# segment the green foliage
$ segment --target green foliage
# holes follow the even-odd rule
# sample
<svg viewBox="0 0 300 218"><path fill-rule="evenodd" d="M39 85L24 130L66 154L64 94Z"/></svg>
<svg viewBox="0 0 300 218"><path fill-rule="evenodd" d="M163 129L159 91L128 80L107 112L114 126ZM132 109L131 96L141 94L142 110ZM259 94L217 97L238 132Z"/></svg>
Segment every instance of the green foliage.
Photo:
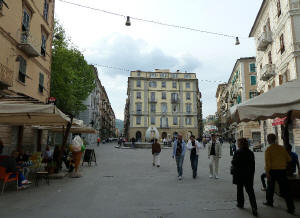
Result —
<svg viewBox="0 0 300 218"><path fill-rule="evenodd" d="M52 60L51 83L51 95L57 99L56 104L64 113L75 116L80 112L86 109L85 105L82 103L89 95L95 87L95 77L94 70L93 66L87 64L82 53L78 49L71 45L70 41L67 37L63 27L56 22L55 24L54 33L52 53Z"/></svg>

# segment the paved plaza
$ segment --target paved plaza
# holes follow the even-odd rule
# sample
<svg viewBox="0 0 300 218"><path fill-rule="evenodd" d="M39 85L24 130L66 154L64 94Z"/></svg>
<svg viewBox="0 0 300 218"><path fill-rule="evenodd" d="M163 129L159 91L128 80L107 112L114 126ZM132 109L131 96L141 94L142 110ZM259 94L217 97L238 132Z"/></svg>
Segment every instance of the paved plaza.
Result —
<svg viewBox="0 0 300 218"><path fill-rule="evenodd" d="M177 176L175 162L171 157L171 149L163 149L161 155L161 168L152 167L152 158L150 149L116 149L114 144L105 144L95 148L99 166L85 166L81 168L82 178L65 178L61 180L51 180L50 185L44 184L21 191L17 193L13 190L9 190L0 197L0 218L7 218L95 218L99 217L110 218L185 218L201 217L206 218L229 217L233 218L244 217L252 217L250 206L247 196L244 210L236 209L236 190L229 173L230 167L229 144L223 144L223 156L220 162L220 180L209 179L207 150L203 151L199 157L198 178L193 180L188 153L186 154L184 164L183 181L178 181ZM255 189L258 205L259 217L274 218L295 217L286 213L284 201L275 195L274 208L269 208L262 205L266 194L260 190L261 186L259 175L263 172L263 151L256 154L256 168ZM300 206L299 200L296 204L296 212L299 216Z"/></svg>

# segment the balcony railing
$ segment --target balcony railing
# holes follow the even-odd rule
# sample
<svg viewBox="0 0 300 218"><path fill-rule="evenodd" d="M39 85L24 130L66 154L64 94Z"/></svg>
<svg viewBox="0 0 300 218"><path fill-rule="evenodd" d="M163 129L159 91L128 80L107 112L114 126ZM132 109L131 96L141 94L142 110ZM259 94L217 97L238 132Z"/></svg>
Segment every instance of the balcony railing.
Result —
<svg viewBox="0 0 300 218"><path fill-rule="evenodd" d="M36 57L41 56L41 42L40 42L31 35L29 31L20 31L19 29L17 36L18 34L18 39L20 39L20 41L18 47L29 56L32 57Z"/></svg>
<svg viewBox="0 0 300 218"><path fill-rule="evenodd" d="M267 64L262 68L261 73L261 80L266 81L267 81L271 78L276 74L276 68L274 64Z"/></svg>
<svg viewBox="0 0 300 218"><path fill-rule="evenodd" d="M0 84L4 84L2 85L10 87L13 85L13 71L9 69L9 68L4 65L0 63Z"/></svg>
<svg viewBox="0 0 300 218"><path fill-rule="evenodd" d="M273 41L272 36L272 32L270 31L266 31L262 32L258 39L257 50L260 51L265 51L268 45L272 43Z"/></svg>

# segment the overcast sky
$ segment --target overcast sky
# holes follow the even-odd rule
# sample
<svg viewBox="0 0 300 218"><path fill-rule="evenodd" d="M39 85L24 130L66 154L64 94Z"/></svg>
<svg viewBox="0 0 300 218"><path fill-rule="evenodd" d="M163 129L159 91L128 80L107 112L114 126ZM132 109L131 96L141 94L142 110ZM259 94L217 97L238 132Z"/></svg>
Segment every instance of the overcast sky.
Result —
<svg viewBox="0 0 300 218"><path fill-rule="evenodd" d="M250 30L260 7L262 0L228 0L224 1L190 0L111 0L107 1L91 0L68 0L68 1L131 16L173 24L232 35L240 37L241 44L237 47L233 38L224 37L212 35L133 20L130 27L125 26L124 18L66 4L56 0L55 14L74 44L83 52L89 64L98 64L134 70L152 71L156 69L168 69L192 72L197 73L198 80L228 81L231 72L236 60L241 57L255 56L255 45L253 39L248 38ZM100 81L105 87L117 119L124 119L124 109L126 97L128 71L118 70L98 67ZM202 94L203 110L203 117L216 113L216 101L215 94L218 83L199 81L199 88Z"/></svg>

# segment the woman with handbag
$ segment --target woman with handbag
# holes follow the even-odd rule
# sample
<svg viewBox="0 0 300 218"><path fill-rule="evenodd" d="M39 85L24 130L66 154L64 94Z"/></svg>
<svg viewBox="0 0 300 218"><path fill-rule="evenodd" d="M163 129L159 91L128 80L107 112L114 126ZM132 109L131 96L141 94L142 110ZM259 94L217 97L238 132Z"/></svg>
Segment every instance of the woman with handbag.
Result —
<svg viewBox="0 0 300 218"><path fill-rule="evenodd" d="M246 138L241 138L237 140L239 149L235 152L233 157L231 169L231 173L233 176L233 184L237 184L237 208L244 208L244 194L243 192L244 186L249 198L252 209L253 216L257 216L257 206L256 199L253 187L254 176L255 170L255 161L254 154L249 148L248 142Z"/></svg>

